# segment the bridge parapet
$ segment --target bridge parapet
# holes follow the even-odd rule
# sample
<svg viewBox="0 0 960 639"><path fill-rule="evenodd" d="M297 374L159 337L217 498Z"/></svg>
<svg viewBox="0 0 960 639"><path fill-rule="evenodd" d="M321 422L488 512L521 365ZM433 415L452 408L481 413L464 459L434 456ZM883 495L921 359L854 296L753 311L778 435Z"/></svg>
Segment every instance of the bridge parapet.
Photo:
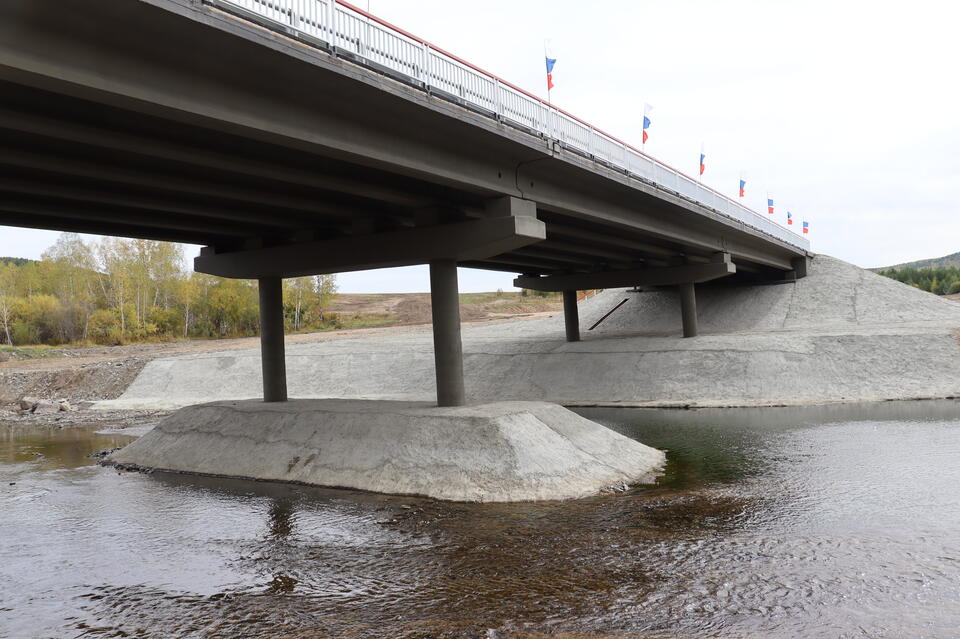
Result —
<svg viewBox="0 0 960 639"><path fill-rule="evenodd" d="M575 116L468 62L341 0L202 0L207 4L219 7L283 32L305 43L354 60L436 95L450 99L466 107L554 142L562 148L588 157L623 171L629 176L689 200L798 248L809 251L809 240L781 226L767 217L726 196Z"/></svg>

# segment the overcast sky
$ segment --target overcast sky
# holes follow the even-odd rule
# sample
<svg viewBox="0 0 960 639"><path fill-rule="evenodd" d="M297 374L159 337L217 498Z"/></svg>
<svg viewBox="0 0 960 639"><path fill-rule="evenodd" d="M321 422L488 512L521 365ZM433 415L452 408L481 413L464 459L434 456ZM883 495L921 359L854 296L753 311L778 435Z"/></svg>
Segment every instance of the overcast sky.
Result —
<svg viewBox="0 0 960 639"><path fill-rule="evenodd" d="M789 208L797 219L810 221L812 249L870 268L960 251L960 170L960 104L956 66L960 56L960 2L756 1L637 1L487 0L483 2L452 2L448 0L369 0L372 12L536 94L545 95L544 40L548 38L555 58L553 103L611 133L639 146L644 101L654 106L647 153L690 174L696 174L701 144L705 143L707 168L703 182L734 197L741 170L747 173L747 205L764 211L768 192L775 200L779 222ZM425 267L341 275L339 279L342 292L426 291L428 284ZM0 254L36 258L57 234L0 227ZM461 270L461 289L476 291L510 287L512 275Z"/></svg>

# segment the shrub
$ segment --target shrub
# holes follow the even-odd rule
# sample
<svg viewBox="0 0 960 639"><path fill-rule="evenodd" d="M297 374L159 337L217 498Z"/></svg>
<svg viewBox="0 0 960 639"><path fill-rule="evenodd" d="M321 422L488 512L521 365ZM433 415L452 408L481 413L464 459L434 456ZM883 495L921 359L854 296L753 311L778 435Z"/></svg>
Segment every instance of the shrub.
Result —
<svg viewBox="0 0 960 639"><path fill-rule="evenodd" d="M93 312L90 317L88 328L88 335L91 340L98 344L105 345L113 345L121 343L120 325L119 318L116 312L111 310L101 309Z"/></svg>
<svg viewBox="0 0 960 639"><path fill-rule="evenodd" d="M10 327L10 336L15 346L39 343L39 334L36 328L28 322L24 320L15 320Z"/></svg>

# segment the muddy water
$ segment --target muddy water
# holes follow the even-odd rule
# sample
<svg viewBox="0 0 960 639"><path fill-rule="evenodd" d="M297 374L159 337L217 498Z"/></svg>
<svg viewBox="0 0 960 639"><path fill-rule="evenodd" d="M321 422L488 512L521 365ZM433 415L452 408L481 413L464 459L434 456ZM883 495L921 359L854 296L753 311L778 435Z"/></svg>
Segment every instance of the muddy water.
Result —
<svg viewBox="0 0 960 639"><path fill-rule="evenodd" d="M125 473L95 465L88 453L124 444L126 436L84 430L0 432L0 637L244 637L267 638L372 637L912 637L960 637L960 403L930 402L813 409L694 411L583 410L584 414L644 442L668 449L669 466L659 485L576 502L515 505L470 505L261 483Z"/></svg>

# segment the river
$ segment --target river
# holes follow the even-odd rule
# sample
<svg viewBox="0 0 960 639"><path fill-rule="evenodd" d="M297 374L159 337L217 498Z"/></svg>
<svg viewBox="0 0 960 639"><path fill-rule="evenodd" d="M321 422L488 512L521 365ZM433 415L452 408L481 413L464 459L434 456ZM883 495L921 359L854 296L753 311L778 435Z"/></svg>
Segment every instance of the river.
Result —
<svg viewBox="0 0 960 639"><path fill-rule="evenodd" d="M668 451L668 465L658 485L579 501L526 504L463 504L336 490L166 474L117 473L87 455L131 441L122 431L0 429L0 637L274 638L379 637L576 637L736 638L785 637L955 638L960 635L960 402L944 401L796 408L677 411L586 408L578 411L631 437Z"/></svg>

